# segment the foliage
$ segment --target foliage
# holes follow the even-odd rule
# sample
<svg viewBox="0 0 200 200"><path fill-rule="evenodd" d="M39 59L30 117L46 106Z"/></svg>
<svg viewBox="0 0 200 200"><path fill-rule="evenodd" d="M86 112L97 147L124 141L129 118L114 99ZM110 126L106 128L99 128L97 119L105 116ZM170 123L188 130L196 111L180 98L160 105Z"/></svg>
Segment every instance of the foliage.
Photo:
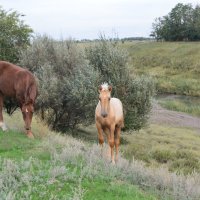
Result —
<svg viewBox="0 0 200 200"><path fill-rule="evenodd" d="M41 118L44 120L55 130L64 131L68 128L73 128L80 123L88 123L94 120L94 112L96 101L96 82L98 79L98 75L88 64L85 60L83 54L72 40L64 41L56 41L46 36L39 36L34 39L32 45L27 50L22 53L21 60L21 64L27 67L36 74L39 82L39 92L40 94L37 100L37 108L41 114Z"/></svg>
<svg viewBox="0 0 200 200"><path fill-rule="evenodd" d="M178 3L171 11L168 15L161 17L157 18L153 24L152 26L153 30L151 34L154 38L155 36L156 40L175 41L180 41L187 40L191 41L200 40L200 7L198 4L194 9L191 4L186 4Z"/></svg>
<svg viewBox="0 0 200 200"><path fill-rule="evenodd" d="M0 60L4 60L9 61L15 63L17 63L19 59L19 54L21 50L26 48L29 44L30 42L31 34L33 31L29 26L25 24L23 20L19 19L24 16L23 15L15 11L5 11L1 6L0 9Z"/></svg>
<svg viewBox="0 0 200 200"><path fill-rule="evenodd" d="M124 109L125 117L125 128L138 130L145 125L148 118L148 114L151 108L151 98L154 93L154 86L153 82L151 78L145 76L139 77L131 77L128 68L128 54L123 50L120 47L117 42L107 41L104 37L99 42L92 46L86 48L86 55L88 59L91 66L101 74L101 78L99 81L99 85L103 82L109 82L113 87L112 95L118 98L122 101Z"/></svg>

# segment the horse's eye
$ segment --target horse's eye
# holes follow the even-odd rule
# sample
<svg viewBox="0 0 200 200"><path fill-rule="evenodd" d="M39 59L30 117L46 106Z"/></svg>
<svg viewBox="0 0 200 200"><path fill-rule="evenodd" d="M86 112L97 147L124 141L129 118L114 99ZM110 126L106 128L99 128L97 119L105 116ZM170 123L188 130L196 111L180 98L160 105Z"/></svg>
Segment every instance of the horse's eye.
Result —
<svg viewBox="0 0 200 200"><path fill-rule="evenodd" d="M99 101L101 101L101 98L99 96Z"/></svg>
<svg viewBox="0 0 200 200"><path fill-rule="evenodd" d="M110 101L111 98L109 96L108 100Z"/></svg>

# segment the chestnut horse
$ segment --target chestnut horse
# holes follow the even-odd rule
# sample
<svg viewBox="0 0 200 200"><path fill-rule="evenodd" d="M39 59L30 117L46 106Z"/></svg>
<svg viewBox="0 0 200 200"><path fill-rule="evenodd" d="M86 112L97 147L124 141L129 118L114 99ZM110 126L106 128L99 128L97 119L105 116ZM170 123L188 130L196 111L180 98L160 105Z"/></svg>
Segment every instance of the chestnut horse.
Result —
<svg viewBox="0 0 200 200"><path fill-rule="evenodd" d="M27 70L15 65L8 62L2 61L0 61L0 126L4 131L7 129L5 124L3 121L3 117L2 113L3 107L3 101L4 97L10 97L16 99L18 105L21 109L21 110L25 124L26 133L28 137L33 138L34 138L31 129L31 125L32 117L34 109L34 105L37 95L38 92L35 78L31 72Z"/></svg>
<svg viewBox="0 0 200 200"><path fill-rule="evenodd" d="M120 140L121 128L125 127L124 126L124 122L123 109L122 104L120 100L116 98L111 98L111 95L112 87L110 86L106 83L105 83L100 86L99 87L99 100L95 113L95 119L96 125L98 132L99 143L102 149L104 141L103 133L105 133L110 147L111 153L111 160L113 164L118 161L118 155ZM114 156L114 148L115 146L116 155L114 159Z"/></svg>

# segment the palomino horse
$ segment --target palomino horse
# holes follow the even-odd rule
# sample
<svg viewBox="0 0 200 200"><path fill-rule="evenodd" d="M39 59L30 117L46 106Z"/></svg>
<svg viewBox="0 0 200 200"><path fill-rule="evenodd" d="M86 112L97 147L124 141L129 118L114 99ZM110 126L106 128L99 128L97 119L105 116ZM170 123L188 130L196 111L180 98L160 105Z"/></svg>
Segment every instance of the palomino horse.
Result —
<svg viewBox="0 0 200 200"><path fill-rule="evenodd" d="M103 132L106 134L108 142L110 147L111 153L111 160L113 164L118 161L118 155L120 140L120 136L121 130L124 126L124 122L123 109L122 104L120 100L116 98L111 98L111 95L112 87L110 86L106 83L105 83L100 86L99 87L99 102L96 108L95 115L96 126L98 131L99 144L100 144L102 148L103 146L104 141ZM114 157L114 147L115 145L116 155L115 160Z"/></svg>
<svg viewBox="0 0 200 200"><path fill-rule="evenodd" d="M15 65L8 62L2 61L0 61L0 126L4 131L7 129L5 124L3 121L3 117L2 113L3 107L3 101L4 97L10 97L16 99L18 104L21 109L25 126L26 132L28 137L33 138L33 135L31 131L31 125L32 117L34 109L34 105L37 95L38 92L35 78L31 72L27 70Z"/></svg>

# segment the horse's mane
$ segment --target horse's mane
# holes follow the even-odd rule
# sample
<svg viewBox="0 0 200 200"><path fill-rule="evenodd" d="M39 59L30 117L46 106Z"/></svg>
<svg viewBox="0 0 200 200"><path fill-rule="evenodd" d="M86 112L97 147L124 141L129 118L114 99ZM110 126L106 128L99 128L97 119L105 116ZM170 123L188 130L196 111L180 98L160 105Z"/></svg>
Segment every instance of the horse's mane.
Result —
<svg viewBox="0 0 200 200"><path fill-rule="evenodd" d="M102 90L103 91L109 90L109 86L108 83L104 82L104 84L103 82L101 86Z"/></svg>

